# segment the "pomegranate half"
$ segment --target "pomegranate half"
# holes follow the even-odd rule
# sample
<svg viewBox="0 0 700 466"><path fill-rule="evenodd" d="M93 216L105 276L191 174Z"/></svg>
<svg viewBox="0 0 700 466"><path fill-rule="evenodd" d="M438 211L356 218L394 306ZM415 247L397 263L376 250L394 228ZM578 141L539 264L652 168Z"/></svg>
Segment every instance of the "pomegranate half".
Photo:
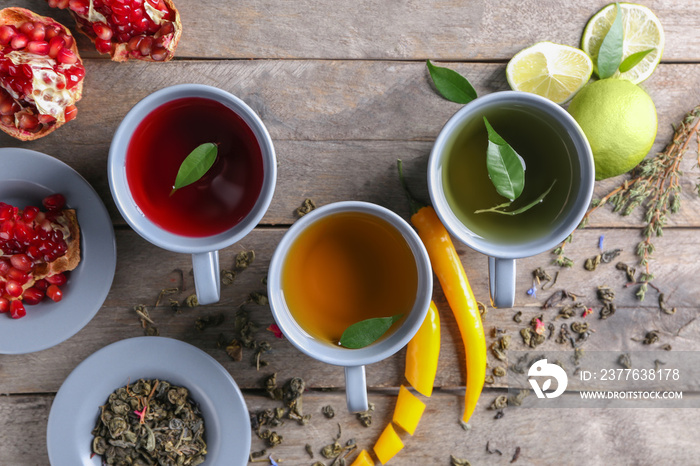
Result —
<svg viewBox="0 0 700 466"><path fill-rule="evenodd" d="M19 140L35 140L48 134L77 116L76 102L81 98L85 71L73 37L69 30L51 18L40 16L26 9L13 7L0 10L0 129Z"/></svg>
<svg viewBox="0 0 700 466"><path fill-rule="evenodd" d="M182 31L182 26L178 12L171 0L47 0L49 6L63 9L68 8L75 20L78 29L92 40L98 52L105 54L109 53L113 61L125 61L131 58L148 61L166 61L172 59Z"/></svg>

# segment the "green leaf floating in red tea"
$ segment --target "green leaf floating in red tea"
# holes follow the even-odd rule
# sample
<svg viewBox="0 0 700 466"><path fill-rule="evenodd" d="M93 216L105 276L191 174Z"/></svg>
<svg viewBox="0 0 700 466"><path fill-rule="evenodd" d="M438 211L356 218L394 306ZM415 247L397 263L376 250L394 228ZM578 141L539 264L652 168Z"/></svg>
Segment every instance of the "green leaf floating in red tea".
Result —
<svg viewBox="0 0 700 466"><path fill-rule="evenodd" d="M340 345L352 349L358 349L368 346L376 341L386 333L396 321L402 318L403 314L398 314L391 317L370 318L356 323L348 327L344 332L340 340Z"/></svg>
<svg viewBox="0 0 700 466"><path fill-rule="evenodd" d="M170 196L176 191L197 181L203 177L213 165L216 159L218 151L218 144L208 143L204 143L193 150L185 159L182 163L179 169Z"/></svg>

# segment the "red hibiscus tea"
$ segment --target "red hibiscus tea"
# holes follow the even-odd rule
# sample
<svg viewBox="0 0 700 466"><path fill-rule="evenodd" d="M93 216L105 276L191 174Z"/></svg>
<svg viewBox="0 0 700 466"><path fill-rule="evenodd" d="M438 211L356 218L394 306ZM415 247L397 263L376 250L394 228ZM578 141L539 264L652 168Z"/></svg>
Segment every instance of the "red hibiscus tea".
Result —
<svg viewBox="0 0 700 466"><path fill-rule="evenodd" d="M254 133L242 118L223 104L206 98L188 97L169 102L157 108L144 118L135 131L129 143L126 158L126 177L134 201L145 216L158 226L174 234L190 237L212 236L230 229L242 221L253 208L261 192L264 174L263 162L260 148ZM203 177L194 183L171 193L179 168L183 161L195 148L204 143L218 144L218 153L215 163Z"/></svg>

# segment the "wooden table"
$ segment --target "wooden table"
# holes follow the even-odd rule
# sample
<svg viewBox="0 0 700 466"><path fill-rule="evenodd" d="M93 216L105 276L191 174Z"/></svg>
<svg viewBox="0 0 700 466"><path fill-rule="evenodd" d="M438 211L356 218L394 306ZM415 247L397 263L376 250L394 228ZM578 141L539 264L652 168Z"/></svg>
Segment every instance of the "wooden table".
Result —
<svg viewBox="0 0 700 466"><path fill-rule="evenodd" d="M247 352L239 363L215 346L219 334L232 335L234 313L251 292L265 289L261 282L276 244L296 218L295 211L306 197L321 205L348 199L378 203L408 218L408 207L396 177L396 158L404 159L409 183L419 197L427 199L426 169L429 150L441 127L460 106L440 98L433 89L424 63L427 58L467 75L480 95L506 89L505 64L518 51L542 39L577 46L586 21L608 1L517 1L365 0L356 2L253 0L177 1L185 30L175 60L165 64L134 62L118 64L97 55L84 37L78 39L88 73L77 119L46 138L25 144L1 134L0 145L21 147L47 153L71 165L95 187L111 214L117 238L118 262L113 287L97 316L74 337L48 350L26 355L0 355L0 420L0 465L47 465L46 422L55 393L72 370L89 355L112 342L145 334L133 306L145 303L161 335L189 342L213 356L231 373L243 391L250 412L277 405L261 389L260 380L274 371L281 382L297 375L305 380L304 412L313 416L304 428L290 421L278 429L285 442L269 451L283 465L311 464L321 459L319 450L334 439L340 423L343 441L353 438L359 446L370 449L391 416L399 387L403 382L404 352L367 368L370 401L376 404L372 425L366 429L345 408L343 369L316 362L264 329L274 321L267 306L254 306L250 317L261 326L257 336L273 345L268 366L256 371ZM236 253L254 248L257 260L229 286L223 286L220 303L173 312L168 304L153 307L160 290L178 285L176 269L191 270L189 256L157 249L132 231L118 213L109 192L106 164L111 137L123 116L138 101L159 88L178 83L201 83L220 87L242 98L259 114L271 133L280 163L276 194L260 226L241 242L221 252L221 267L231 268ZM506 464L520 446L519 464L697 464L697 413L694 409L581 409L549 410L508 409L499 421L487 407L505 388L498 382L484 390L468 432L459 427L465 382L464 347L439 285L434 295L442 317L442 345L435 391L414 437L403 435L406 446L391 464L450 464L450 453L476 464ZM606 247L624 249L619 259L633 265L643 219L639 213L625 218L602 208L567 249L577 265L559 271L548 252L518 262L516 308L489 311L485 321L489 346L493 326L510 333L514 349L524 349L513 315L521 310L524 323L543 312L549 322L557 310L540 311L545 292L533 299L525 294L537 266L560 273L557 286L580 292L582 301L597 308L596 286L605 281L616 289L617 314L607 320L587 317L595 332L586 343L585 350L638 351L647 348L634 340L653 328L660 331L661 343L671 343L674 350L700 350L700 331L697 277L700 270L700 202L693 193L695 174L683 177L683 208L671 218L652 261L656 284L678 310L675 315L661 314L653 291L640 303L611 264L592 275L581 267L585 258L598 254L598 238L604 234ZM663 62L643 85L657 104L659 128L655 150L661 149L671 138L673 125L700 100L700 2L644 1L657 13L667 33ZM456 244L478 300L488 302L486 256ZM66 12L49 9L43 0L21 0L16 3L74 26ZM222 326L195 331L195 319L219 313L227 316ZM622 181L623 177L596 183L596 197L601 197ZM320 412L325 405L333 405L337 416L329 421ZM542 348L572 350L548 340ZM304 450L307 443L313 446L314 460ZM252 452L264 445L254 436ZM486 443L504 455L487 453ZM182 301L191 290L174 296ZM688 156L689 171L696 157Z"/></svg>

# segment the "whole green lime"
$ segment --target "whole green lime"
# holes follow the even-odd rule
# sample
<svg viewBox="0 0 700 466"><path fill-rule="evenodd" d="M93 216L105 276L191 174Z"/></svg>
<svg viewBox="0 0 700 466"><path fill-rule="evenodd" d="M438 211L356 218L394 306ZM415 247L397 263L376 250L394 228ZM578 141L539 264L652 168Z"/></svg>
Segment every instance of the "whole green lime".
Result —
<svg viewBox="0 0 700 466"><path fill-rule="evenodd" d="M651 149L656 136L658 124L655 106L648 94L638 86L626 80L612 78L591 82L579 91L573 99L568 110L581 127L590 144L595 162L596 179L601 180L625 173L638 165Z"/></svg>

